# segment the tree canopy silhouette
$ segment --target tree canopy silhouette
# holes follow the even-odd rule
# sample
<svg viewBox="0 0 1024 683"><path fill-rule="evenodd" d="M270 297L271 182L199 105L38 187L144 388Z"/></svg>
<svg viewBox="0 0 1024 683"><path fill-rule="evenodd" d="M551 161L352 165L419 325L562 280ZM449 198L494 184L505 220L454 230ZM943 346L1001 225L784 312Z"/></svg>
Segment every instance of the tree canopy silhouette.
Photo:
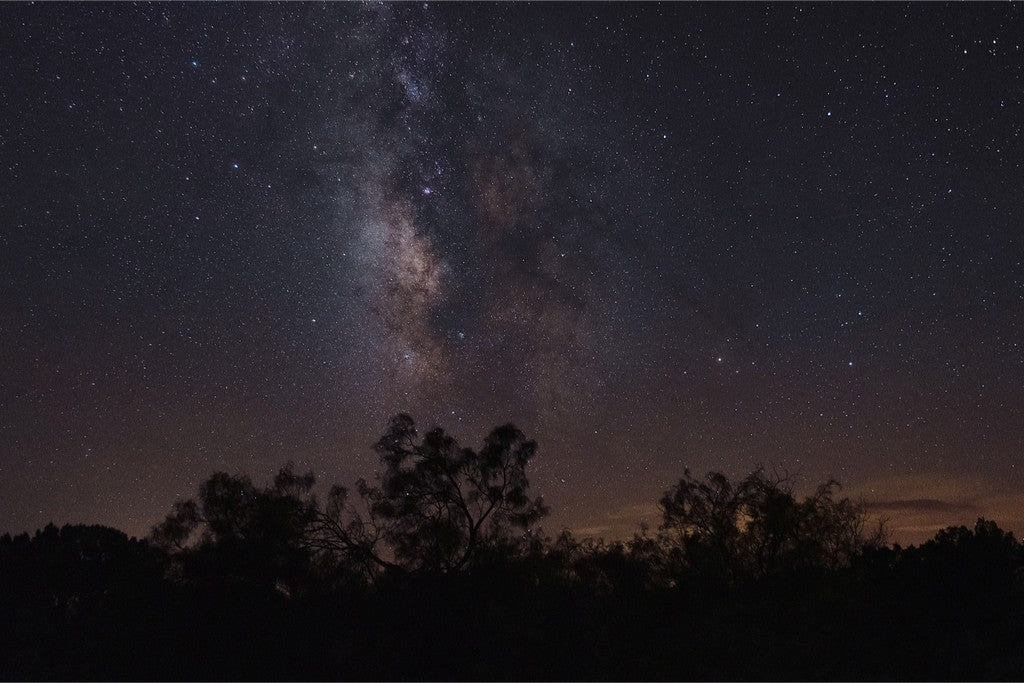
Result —
<svg viewBox="0 0 1024 683"><path fill-rule="evenodd" d="M216 472L200 485L198 501L190 499L176 502L167 517L153 528L151 539L157 547L191 557L190 567L211 574L232 576L239 580L289 590L304 572L309 556L306 541L307 529L317 515L317 503L311 492L315 480L312 473L297 475L289 463L280 470L269 487L257 489L248 477Z"/></svg>
<svg viewBox="0 0 1024 683"><path fill-rule="evenodd" d="M493 429L479 450L463 447L439 426L419 438L413 419L404 413L392 418L386 432L374 446L382 466L373 485L361 479L356 483L357 503L346 488L338 485L331 489L326 508L319 513L312 528L312 540L319 548L347 555L371 575L383 569L419 573L444 573L461 571L484 553L513 549L523 533L549 512L540 497L530 499L527 467L536 454L538 446L511 423Z"/></svg>
<svg viewBox="0 0 1024 683"><path fill-rule="evenodd" d="M679 482L662 496L660 503L663 519L661 527L687 567L719 576L727 580L776 574L781 572L812 568L835 569L846 565L867 547L880 545L884 540L884 526L868 532L865 508L847 498L837 498L838 482L830 480L820 485L814 494L798 501L785 477L769 477L763 468L759 467L741 481L734 482L720 472L709 472L703 480L695 479L687 469Z"/></svg>

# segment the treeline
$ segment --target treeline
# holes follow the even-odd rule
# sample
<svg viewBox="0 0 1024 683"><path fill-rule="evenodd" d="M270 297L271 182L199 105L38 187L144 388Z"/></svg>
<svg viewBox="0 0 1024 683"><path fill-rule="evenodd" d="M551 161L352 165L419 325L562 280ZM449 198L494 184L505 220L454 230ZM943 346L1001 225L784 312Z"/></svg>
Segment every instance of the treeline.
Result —
<svg viewBox="0 0 1024 683"><path fill-rule="evenodd" d="M322 499L314 493L314 477L285 466L268 486L258 486L245 477L216 473L202 484L195 499L178 501L145 541L103 526L49 526L33 535L0 536L0 676L9 679L996 679L1024 677L1024 555L1021 544L990 521L946 529L916 548L889 544L882 524L870 524L862 506L842 496L833 480L800 500L785 477L759 469L737 482L717 473L695 478L688 472L660 498L661 524L620 543L546 536L539 528L549 508L531 493L526 471L538 448L511 424L494 429L479 449L464 448L440 428L420 436L409 416L399 415L375 445L381 466L374 481L334 487Z"/></svg>

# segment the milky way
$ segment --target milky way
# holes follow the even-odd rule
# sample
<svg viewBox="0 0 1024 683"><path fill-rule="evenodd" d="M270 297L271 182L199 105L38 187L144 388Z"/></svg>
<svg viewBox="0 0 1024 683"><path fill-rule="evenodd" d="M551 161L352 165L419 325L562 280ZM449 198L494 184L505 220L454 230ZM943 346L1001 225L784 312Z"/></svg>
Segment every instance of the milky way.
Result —
<svg viewBox="0 0 1024 683"><path fill-rule="evenodd" d="M1024 23L1018 6L463 5L459 4L5 6L0 12L0 219L0 350L0 527L20 531L54 521L96 521L140 534L217 467L262 478L290 459L328 483L373 474L372 443L390 415L404 410L473 444L492 426L512 420L541 443L532 480L556 513L545 526L618 537L657 517L655 501L686 467L741 475L760 462L793 474L803 488L834 475L911 541L984 513L1024 531L1019 457L1024 449L1021 140Z"/></svg>

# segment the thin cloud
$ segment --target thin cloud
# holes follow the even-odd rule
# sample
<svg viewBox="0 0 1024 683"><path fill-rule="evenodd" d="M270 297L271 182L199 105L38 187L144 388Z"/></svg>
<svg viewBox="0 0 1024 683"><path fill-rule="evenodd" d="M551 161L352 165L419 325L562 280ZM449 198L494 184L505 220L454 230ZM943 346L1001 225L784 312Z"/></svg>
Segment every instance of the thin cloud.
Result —
<svg viewBox="0 0 1024 683"><path fill-rule="evenodd" d="M980 510L978 506L969 502L946 501L932 498L920 498L916 499L881 500L873 501L865 501L865 509L871 513L935 513L939 512L946 513L955 513L976 512Z"/></svg>

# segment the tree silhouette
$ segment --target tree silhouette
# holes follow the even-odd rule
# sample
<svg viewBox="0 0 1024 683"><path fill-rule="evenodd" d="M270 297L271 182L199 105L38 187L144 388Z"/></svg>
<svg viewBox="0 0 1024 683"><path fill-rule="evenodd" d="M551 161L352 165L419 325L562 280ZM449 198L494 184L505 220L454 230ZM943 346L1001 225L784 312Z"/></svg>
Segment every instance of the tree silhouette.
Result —
<svg viewBox="0 0 1024 683"><path fill-rule="evenodd" d="M527 530L548 512L541 498L530 499L526 468L536 454L537 445L512 424L497 427L487 436L480 451L464 447L438 426L419 439L413 418L402 413L391 419L387 430L374 446L383 467L374 486L360 479L355 486L361 505L355 504L346 488L336 485L331 491L326 508L317 517L312 536L318 548L348 556L371 575L383 570L422 573L444 573L462 571L483 553L512 549L519 540L515 533Z"/></svg>
<svg viewBox="0 0 1024 683"><path fill-rule="evenodd" d="M247 476L233 476L223 472L215 473L200 485L198 500L178 501L164 520L153 528L150 538L156 546L189 560L190 568L208 575L225 574L241 581L273 586L286 591L294 588L310 558L306 543L306 531L317 515L317 502L310 492L315 481L312 473L297 475L289 463L277 473L270 488L257 489Z"/></svg>
<svg viewBox="0 0 1024 683"><path fill-rule="evenodd" d="M845 566L866 547L880 545L886 536L883 525L869 534L864 507L845 498L836 499L839 483L832 479L819 486L813 495L798 502L785 477L770 477L759 467L736 484L723 474L710 471L702 481L694 478L688 470L675 486L664 494L660 501L663 519L661 529L677 559L689 568L730 581L743 577L756 577L809 568L834 569Z"/></svg>
<svg viewBox="0 0 1024 683"><path fill-rule="evenodd" d="M916 573L922 583L946 595L945 601L956 601L973 609L989 611L1009 601L1021 577L1019 570L1024 559L1021 546L1010 532L1003 531L994 521L979 518L972 529L965 526L951 526L938 531L935 537L919 547L902 552L900 558L905 570Z"/></svg>

